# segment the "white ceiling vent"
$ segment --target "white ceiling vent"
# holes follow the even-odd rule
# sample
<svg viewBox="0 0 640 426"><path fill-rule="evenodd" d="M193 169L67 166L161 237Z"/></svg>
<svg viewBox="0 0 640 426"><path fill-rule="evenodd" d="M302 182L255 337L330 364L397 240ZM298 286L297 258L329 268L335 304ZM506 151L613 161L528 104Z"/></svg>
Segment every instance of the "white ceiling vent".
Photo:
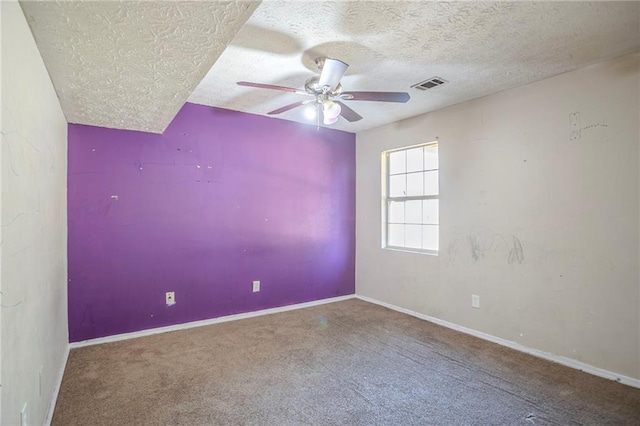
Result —
<svg viewBox="0 0 640 426"><path fill-rule="evenodd" d="M430 89L446 83L447 81L439 77L434 77L432 78L424 81L411 86L411 88L415 88L422 91Z"/></svg>

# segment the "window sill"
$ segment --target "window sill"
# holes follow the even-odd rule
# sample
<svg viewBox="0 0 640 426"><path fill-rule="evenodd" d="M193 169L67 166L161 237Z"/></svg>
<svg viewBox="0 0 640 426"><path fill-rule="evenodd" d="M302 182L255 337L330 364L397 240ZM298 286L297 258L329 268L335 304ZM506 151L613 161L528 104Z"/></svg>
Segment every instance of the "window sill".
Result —
<svg viewBox="0 0 640 426"><path fill-rule="evenodd" d="M439 251L433 250L424 250L408 248L400 247L386 246L388 247L382 247L383 250L387 250L401 252L417 254L428 255L433 256L437 256L439 255Z"/></svg>

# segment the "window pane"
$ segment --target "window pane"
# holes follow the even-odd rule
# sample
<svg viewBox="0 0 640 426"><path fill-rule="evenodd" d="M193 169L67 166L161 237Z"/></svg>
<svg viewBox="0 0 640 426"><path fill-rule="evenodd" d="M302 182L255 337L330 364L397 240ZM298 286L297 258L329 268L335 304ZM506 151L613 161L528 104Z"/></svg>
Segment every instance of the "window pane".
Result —
<svg viewBox="0 0 640 426"><path fill-rule="evenodd" d="M400 151L396 152L391 152L389 155L389 174L403 173L407 172L406 171L406 151Z"/></svg>
<svg viewBox="0 0 640 426"><path fill-rule="evenodd" d="M391 197L406 196L406 175L402 175L392 176L390 178L390 188L389 192Z"/></svg>
<svg viewBox="0 0 640 426"><path fill-rule="evenodd" d="M438 250L439 227L436 225L422 225L422 230L423 236L422 234L423 239L422 248L428 250Z"/></svg>
<svg viewBox="0 0 640 426"><path fill-rule="evenodd" d="M391 224L388 227L388 245L391 246L404 247L404 231L405 225Z"/></svg>
<svg viewBox="0 0 640 426"><path fill-rule="evenodd" d="M424 172L424 195L439 195L439 181L438 177L439 171L432 171L428 172Z"/></svg>
<svg viewBox="0 0 640 426"><path fill-rule="evenodd" d="M422 234L421 236L422 226L420 225L406 225L405 232L405 247L409 248L413 248L420 249L422 246Z"/></svg>
<svg viewBox="0 0 640 426"><path fill-rule="evenodd" d="M419 224L421 223L422 215L422 200L412 200L406 202L405 207L406 205L406 223L410 223Z"/></svg>
<svg viewBox="0 0 640 426"><path fill-rule="evenodd" d="M407 180L407 196L414 196L423 195L423 188L424 180L422 171L417 173L406 174Z"/></svg>
<svg viewBox="0 0 640 426"><path fill-rule="evenodd" d="M428 170L439 169L438 162L438 148L436 144L431 146L424 146L424 169Z"/></svg>
<svg viewBox="0 0 640 426"><path fill-rule="evenodd" d="M423 146L419 148L411 149L406 151L407 168L407 172L414 172L423 170L423 151L424 153Z"/></svg>
<svg viewBox="0 0 640 426"><path fill-rule="evenodd" d="M439 224L439 200L423 200L422 223L427 224Z"/></svg>
<svg viewBox="0 0 640 426"><path fill-rule="evenodd" d="M405 207L404 202L397 202L393 201L389 203L389 208L388 212L389 216L388 221L394 223L405 223Z"/></svg>

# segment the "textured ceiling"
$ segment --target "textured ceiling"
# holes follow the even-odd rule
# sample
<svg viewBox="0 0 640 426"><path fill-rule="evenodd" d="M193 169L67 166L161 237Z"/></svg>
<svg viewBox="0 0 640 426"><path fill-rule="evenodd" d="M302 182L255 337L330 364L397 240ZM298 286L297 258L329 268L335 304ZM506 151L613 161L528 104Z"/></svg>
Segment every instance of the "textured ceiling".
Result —
<svg viewBox="0 0 640 426"><path fill-rule="evenodd" d="M161 133L186 101L264 115L272 110L301 99L300 95L235 85L241 80L303 88L305 80L317 73L314 58L327 55L351 64L342 82L345 90L386 91L408 91L412 98L406 105L358 101L347 103L365 118L350 124L342 119L330 127L356 132L566 72L600 60L640 49L640 2L555 2L319 1L291 1L267 0L260 2L226 1L39 1L21 1L24 10L69 122ZM423 92L409 87L435 75L449 81L445 85ZM306 122L301 107L277 116L284 119Z"/></svg>
<svg viewBox="0 0 640 426"><path fill-rule="evenodd" d="M627 53L640 47L640 2L418 2L414 1L386 2L329 1L315 2L264 0L256 10L190 97L190 102L261 114L305 98L296 94L236 86L235 82L242 80L302 88L305 80L316 73L314 58L320 56L337 58L351 65L342 81L345 90L408 91L412 97L408 104L396 104L352 101L348 104L365 118L351 124L341 119L331 127L356 132L572 70L605 58ZM437 75L448 81L445 85L423 92L409 86ZM301 107L277 116L285 119L306 122Z"/></svg>
<svg viewBox="0 0 640 426"><path fill-rule="evenodd" d="M164 1L107 1L83 2L75 1L43 2L23 1L21 4L57 92L63 110L69 122L116 128L147 131L159 133L163 131L210 68L257 6L259 2L227 1Z"/></svg>

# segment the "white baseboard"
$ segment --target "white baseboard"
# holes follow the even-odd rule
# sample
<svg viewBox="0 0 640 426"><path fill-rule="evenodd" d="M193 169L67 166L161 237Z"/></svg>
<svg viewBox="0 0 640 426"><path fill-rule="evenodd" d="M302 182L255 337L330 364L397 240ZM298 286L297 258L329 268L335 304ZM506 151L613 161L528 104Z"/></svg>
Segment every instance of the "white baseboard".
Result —
<svg viewBox="0 0 640 426"><path fill-rule="evenodd" d="M250 318L260 316L289 311L330 303L356 298L355 293L351 295L341 296L279 307L250 312L231 315L204 320L162 327L121 334L70 343L71 349L76 348L113 342L157 334L203 326Z"/></svg>
<svg viewBox="0 0 640 426"><path fill-rule="evenodd" d="M597 376L619 382L636 388L640 388L640 380L596 367L570 358L560 356L543 351L527 347L515 342L504 339L433 317L370 298L359 295L354 296L361 300L382 306L458 331L522 352L544 359L569 367Z"/></svg>
<svg viewBox="0 0 640 426"><path fill-rule="evenodd" d="M60 392L62 382L70 351L70 346L71 345L67 344L63 357L62 363L59 370L54 389L51 399L46 418L45 422L45 426L50 426L52 421L59 392Z"/></svg>

